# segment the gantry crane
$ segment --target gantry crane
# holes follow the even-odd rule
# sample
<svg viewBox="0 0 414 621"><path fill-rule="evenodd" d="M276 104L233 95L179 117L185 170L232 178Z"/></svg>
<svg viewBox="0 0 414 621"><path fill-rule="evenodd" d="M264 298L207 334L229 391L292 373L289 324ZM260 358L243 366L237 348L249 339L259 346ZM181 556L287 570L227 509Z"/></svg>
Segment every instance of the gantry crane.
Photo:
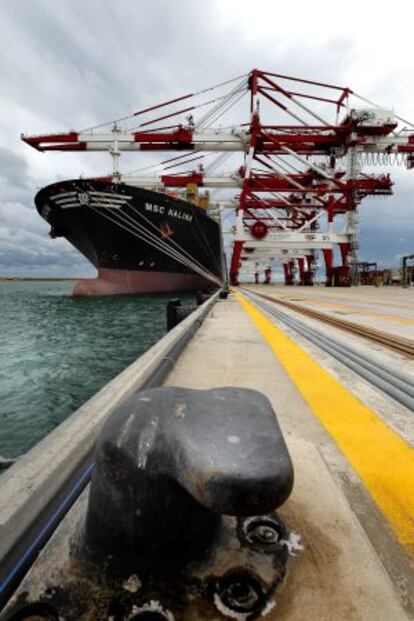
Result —
<svg viewBox="0 0 414 621"><path fill-rule="evenodd" d="M374 175L371 166L377 163L391 164L393 160L404 161L408 169L414 167L414 126L391 111L386 110L344 87L254 69L247 75L140 110L132 115L87 130L36 136L21 136L25 142L40 151L107 151L113 158L113 170L105 178L142 187L170 190L193 187L227 193L219 202L220 207L236 212L231 241L230 279L233 285L238 285L240 270L248 266L252 274L261 265L277 260L284 265L285 284L293 284L298 270L301 284L313 285L318 253L322 252L325 263L327 285L346 286L351 284L353 267L357 265L358 235L358 206L365 197L391 195L393 184L388 174ZM130 174L121 173L119 165L121 152L145 152L153 158L151 165ZM159 161L160 153L167 151L180 152L172 157ZM355 98L364 103L362 110L352 106ZM340 265L335 265L335 248L339 249ZM226 125L216 126L217 119L225 117ZM248 100L250 109L247 115L242 99ZM222 169L231 160L231 171Z"/></svg>

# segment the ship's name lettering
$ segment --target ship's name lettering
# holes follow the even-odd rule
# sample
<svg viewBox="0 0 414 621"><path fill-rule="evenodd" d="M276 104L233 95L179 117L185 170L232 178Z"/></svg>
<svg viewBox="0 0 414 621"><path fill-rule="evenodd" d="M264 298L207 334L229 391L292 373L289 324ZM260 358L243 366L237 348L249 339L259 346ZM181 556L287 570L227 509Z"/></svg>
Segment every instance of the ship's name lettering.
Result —
<svg viewBox="0 0 414 621"><path fill-rule="evenodd" d="M189 214L187 214L178 210L170 208L167 215L173 217L191 222L193 218L193 216Z"/></svg>
<svg viewBox="0 0 414 621"><path fill-rule="evenodd" d="M163 206L155 205L157 204L146 203L145 205L145 209L154 213L158 213L163 214L165 213L165 207Z"/></svg>
<svg viewBox="0 0 414 621"><path fill-rule="evenodd" d="M189 214L173 208L168 208L167 216L183 220L190 222L193 220L193 215ZM153 213L165 214L165 207L150 203L145 203L145 207L146 211L149 211Z"/></svg>

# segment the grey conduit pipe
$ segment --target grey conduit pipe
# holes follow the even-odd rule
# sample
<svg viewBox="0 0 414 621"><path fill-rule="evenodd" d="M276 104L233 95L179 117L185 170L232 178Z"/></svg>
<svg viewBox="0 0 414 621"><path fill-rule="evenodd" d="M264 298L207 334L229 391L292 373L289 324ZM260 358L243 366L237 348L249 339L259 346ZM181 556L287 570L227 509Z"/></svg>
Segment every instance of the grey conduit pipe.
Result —
<svg viewBox="0 0 414 621"><path fill-rule="evenodd" d="M274 308L269 304L260 301L252 294L244 292L255 304L274 317L290 327L339 361L398 402L414 412L414 391L413 380L403 374L396 372L382 364L377 363L371 358L363 355L353 348L344 345L335 339L327 337L319 331L305 326L301 322Z"/></svg>
<svg viewBox="0 0 414 621"><path fill-rule="evenodd" d="M301 324L301 329L309 335L309 338L317 334L318 336L318 343L320 339L330 347L347 356L357 364L376 374L384 380L392 384L397 388L408 394L414 398L414 385L411 378L406 379L404 375L396 372L375 361L372 357L367 356L348 346L326 336L321 333ZM286 316L289 321L296 323L296 319Z"/></svg>

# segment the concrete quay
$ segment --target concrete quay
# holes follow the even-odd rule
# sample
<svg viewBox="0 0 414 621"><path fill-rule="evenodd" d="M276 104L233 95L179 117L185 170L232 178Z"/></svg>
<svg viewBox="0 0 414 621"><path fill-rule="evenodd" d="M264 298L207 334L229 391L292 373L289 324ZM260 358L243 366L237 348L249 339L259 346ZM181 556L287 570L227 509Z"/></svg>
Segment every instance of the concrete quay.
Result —
<svg viewBox="0 0 414 621"><path fill-rule="evenodd" d="M242 289L233 291L227 300L211 300L171 331L159 343L116 378L8 472L0 482L0 496L4 501L0 509L1 543L4 550L33 517L40 503L54 492L70 464L81 461L85 451L89 451L102 424L118 404L143 385L159 363L169 357L168 352L200 315L208 311L205 319L164 380L162 385L204 389L231 386L256 389L267 396L275 411L289 449L295 470L295 483L292 495L278 511L292 532L287 577L261 618L273 621L406 621L414 617L414 420L411 412L290 328L258 308ZM393 299L385 290L323 290L273 287L249 287L249 291L266 290L267 294L303 298L328 304L349 305L353 315L375 312L385 303L386 315L411 317L411 292L404 291ZM57 566L65 549L68 555L68 543L85 509L88 493L87 487L61 524L14 596L15 602L30 583L35 592L44 588L40 580L51 558L53 567ZM413 362L376 344L325 325L325 332L377 357L382 362L414 376ZM300 316L301 321L309 327L322 328L316 320ZM378 326L387 331L391 322L377 316ZM218 610L208 620L217 621L226 617ZM183 613L182 621L195 621L194 613ZM294 311L285 310L290 316L299 316Z"/></svg>
<svg viewBox="0 0 414 621"><path fill-rule="evenodd" d="M305 353L304 339L290 337L274 322L274 333L269 319L254 315L255 311L239 293L235 293L227 301L216 304L194 339L187 348L168 377L166 384L194 388L205 388L230 385L253 388L264 393L272 403L290 449L295 469L295 486L293 494L279 512L300 536L304 548L292 561L285 587L276 595L276 608L265 617L271 621L279 619L302 621L305 613L308 620L373 621L412 618L414 597L412 530L411 541L406 541L405 520L399 516L392 525L377 504L375 485L380 487L392 483L381 479L380 472L373 472L368 487L364 467L349 462L348 448L328 425L315 414L312 400L307 401L301 380L290 373L284 359L275 355L271 340L282 338L282 334ZM379 436L384 445L400 440L408 452L414 438L414 428L408 411L380 395L337 362L307 346L308 351L314 362L313 368L302 368L308 377L302 380L326 387L325 374L329 373L342 392L331 394L330 399L341 396L347 399L346 406L360 405L365 414L378 420L380 425L391 430L391 440L386 433ZM351 444L356 442L361 453L370 438L360 436L360 423L355 421L355 439L350 428L345 431ZM408 499L412 494L411 481L399 473L404 482L399 492ZM392 496L396 489L384 489L384 495ZM334 415L341 416L341 409L338 403ZM315 398L322 400L324 394L318 393ZM413 514L407 517L412 526Z"/></svg>
<svg viewBox="0 0 414 621"><path fill-rule="evenodd" d="M414 288L404 288L395 286L381 287L364 286L345 288L329 288L322 286L306 287L273 285L269 286L261 285L256 286L246 285L249 290L273 295L282 300L294 301L296 304L353 322L357 322L371 328L377 328L398 336L414 339Z"/></svg>

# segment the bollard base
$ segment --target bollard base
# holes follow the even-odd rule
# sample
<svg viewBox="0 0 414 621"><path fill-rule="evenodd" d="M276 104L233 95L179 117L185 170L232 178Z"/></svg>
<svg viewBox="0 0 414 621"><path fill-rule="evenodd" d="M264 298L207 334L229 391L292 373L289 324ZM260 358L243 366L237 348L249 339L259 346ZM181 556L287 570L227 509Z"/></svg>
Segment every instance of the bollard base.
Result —
<svg viewBox="0 0 414 621"><path fill-rule="evenodd" d="M81 619L99 621L137 621L150 619L154 621L199 621L205 619L220 621L233 618L246 621L260 617L263 611L271 608L275 593L285 577L289 551L287 544L289 533L286 526L275 512L262 516L247 518L223 517L216 543L205 560L190 563L175 575L146 574L134 573L120 563L117 575L103 571L106 567L81 558L77 533L84 529L84 515L87 503L87 491L83 496L41 554L41 560L34 566L5 612L4 621L30 620L35 611L35 619L75 621ZM268 529L263 528L263 519Z"/></svg>

